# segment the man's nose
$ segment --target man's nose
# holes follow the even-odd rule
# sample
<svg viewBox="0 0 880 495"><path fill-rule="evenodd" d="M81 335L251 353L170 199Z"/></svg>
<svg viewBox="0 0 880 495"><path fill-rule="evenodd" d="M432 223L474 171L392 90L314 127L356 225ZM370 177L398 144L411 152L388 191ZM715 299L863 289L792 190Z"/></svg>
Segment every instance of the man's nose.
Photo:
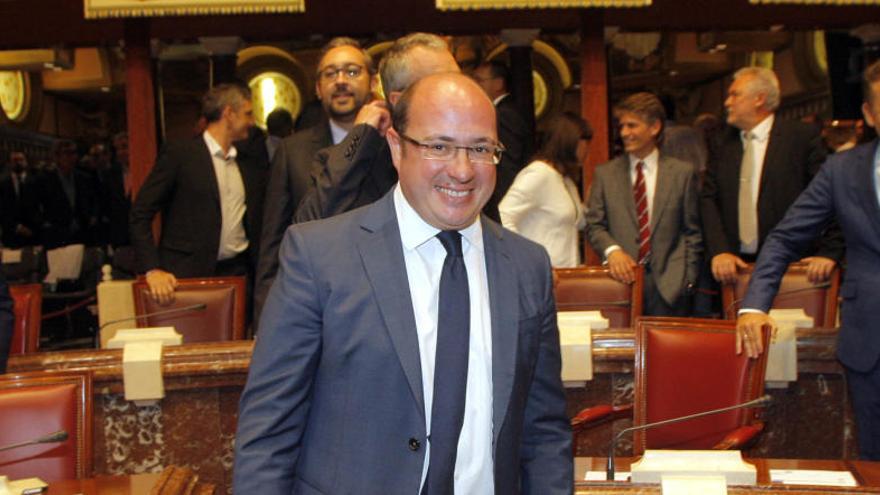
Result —
<svg viewBox="0 0 880 495"><path fill-rule="evenodd" d="M474 165L471 161L466 148L457 148L456 152L447 169L450 176L461 182L467 182L471 180L474 175Z"/></svg>

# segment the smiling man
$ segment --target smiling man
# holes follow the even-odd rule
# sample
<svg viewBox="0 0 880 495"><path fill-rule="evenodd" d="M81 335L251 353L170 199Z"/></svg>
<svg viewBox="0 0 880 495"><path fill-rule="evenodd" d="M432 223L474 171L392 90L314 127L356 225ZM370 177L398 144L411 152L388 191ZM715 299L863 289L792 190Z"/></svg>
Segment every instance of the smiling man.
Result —
<svg viewBox="0 0 880 495"><path fill-rule="evenodd" d="M620 135L626 154L596 168L592 185L587 216L587 236L594 250L604 256L613 278L624 283L633 283L637 265L644 267L644 314L659 316L687 316L690 311L690 289L696 281L703 251L696 187L697 181L693 165L660 154L657 145L665 122L665 111L658 97L648 93L636 93L617 105L614 112L619 124Z"/></svg>
<svg viewBox="0 0 880 495"><path fill-rule="evenodd" d="M400 181L378 202L330 219L296 225L287 231L281 250L281 270L268 298L240 408L234 471L235 493L287 494L291 493L438 494L571 494L573 480L570 432L560 378L560 357L549 259L542 247L504 229L479 213L494 189L497 164L503 149L497 140L494 107L476 83L461 74L437 74L420 80L404 92L395 106L386 138Z"/></svg>

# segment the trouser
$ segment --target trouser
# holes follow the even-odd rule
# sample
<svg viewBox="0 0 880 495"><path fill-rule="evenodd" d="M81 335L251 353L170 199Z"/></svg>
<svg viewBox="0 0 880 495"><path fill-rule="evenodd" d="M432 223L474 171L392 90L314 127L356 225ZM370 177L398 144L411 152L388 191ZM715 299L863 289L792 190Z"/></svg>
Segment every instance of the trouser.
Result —
<svg viewBox="0 0 880 495"><path fill-rule="evenodd" d="M690 302L691 298L686 290L682 290L678 299L672 304L668 304L663 298L658 289L649 263L644 266L643 293L643 314L646 316L690 316L691 310Z"/></svg>
<svg viewBox="0 0 880 495"><path fill-rule="evenodd" d="M875 363L874 368L866 372L858 372L844 366L856 420L858 437L859 453L861 459L876 461L880 459L880 365Z"/></svg>

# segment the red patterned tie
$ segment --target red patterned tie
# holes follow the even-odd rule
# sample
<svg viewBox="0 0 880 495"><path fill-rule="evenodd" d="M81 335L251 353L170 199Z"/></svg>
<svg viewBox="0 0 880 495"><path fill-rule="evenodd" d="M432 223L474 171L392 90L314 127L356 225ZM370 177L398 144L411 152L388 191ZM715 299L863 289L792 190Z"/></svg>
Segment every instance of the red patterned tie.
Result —
<svg viewBox="0 0 880 495"><path fill-rule="evenodd" d="M636 180L633 186L633 191L634 199L638 221L639 233L639 252L638 261L641 265L647 263L651 251L650 240L650 230L648 208L645 179L643 170L645 162L639 161L636 167Z"/></svg>

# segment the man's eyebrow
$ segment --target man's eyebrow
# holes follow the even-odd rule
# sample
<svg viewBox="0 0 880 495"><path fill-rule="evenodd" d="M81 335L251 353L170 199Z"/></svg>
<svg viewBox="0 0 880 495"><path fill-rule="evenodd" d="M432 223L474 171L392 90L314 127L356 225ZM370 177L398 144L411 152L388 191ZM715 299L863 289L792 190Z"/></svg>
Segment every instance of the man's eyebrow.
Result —
<svg viewBox="0 0 880 495"><path fill-rule="evenodd" d="M441 135L428 135L421 140L424 141L439 141L451 143L458 143L459 141L449 136ZM498 142L498 139L493 139L487 136L483 136L476 138L472 139L466 142L473 144L491 143L494 144Z"/></svg>

